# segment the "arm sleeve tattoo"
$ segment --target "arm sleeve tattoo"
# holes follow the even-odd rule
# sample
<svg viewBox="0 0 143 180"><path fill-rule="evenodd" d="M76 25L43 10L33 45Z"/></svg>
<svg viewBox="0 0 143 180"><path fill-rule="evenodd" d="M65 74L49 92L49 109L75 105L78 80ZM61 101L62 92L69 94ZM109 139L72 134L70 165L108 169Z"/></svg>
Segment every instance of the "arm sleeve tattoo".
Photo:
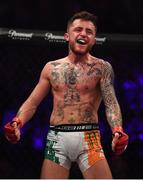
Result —
<svg viewBox="0 0 143 180"><path fill-rule="evenodd" d="M122 118L120 108L116 97L114 88L113 84L114 78L114 73L111 65L107 62L105 62L103 70L103 75L100 84L102 96L105 105L105 109L108 123L109 122L110 127L112 128L123 125L122 124Z"/></svg>

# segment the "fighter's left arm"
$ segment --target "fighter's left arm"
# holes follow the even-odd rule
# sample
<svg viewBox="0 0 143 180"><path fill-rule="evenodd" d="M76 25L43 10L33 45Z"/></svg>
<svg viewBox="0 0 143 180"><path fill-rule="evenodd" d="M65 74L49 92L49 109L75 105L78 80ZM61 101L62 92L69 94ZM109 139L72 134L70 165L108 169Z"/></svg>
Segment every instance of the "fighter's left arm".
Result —
<svg viewBox="0 0 143 180"><path fill-rule="evenodd" d="M116 153L114 154L119 155L123 153L126 148L128 144L128 136L124 131L122 125L122 117L120 107L118 101L116 97L114 86L114 73L111 64L105 61L103 68L103 73L102 77L100 81L100 84L103 101L104 101L106 114L107 120L112 130L113 135L112 146L112 150Z"/></svg>

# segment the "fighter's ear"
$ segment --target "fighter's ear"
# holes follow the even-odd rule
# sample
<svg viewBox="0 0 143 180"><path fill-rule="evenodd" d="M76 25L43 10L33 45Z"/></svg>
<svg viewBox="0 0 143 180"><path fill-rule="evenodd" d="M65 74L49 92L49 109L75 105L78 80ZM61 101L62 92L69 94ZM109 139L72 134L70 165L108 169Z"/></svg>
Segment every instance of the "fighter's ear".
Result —
<svg viewBox="0 0 143 180"><path fill-rule="evenodd" d="M64 34L64 39L67 41L69 41L69 34L67 33Z"/></svg>
<svg viewBox="0 0 143 180"><path fill-rule="evenodd" d="M94 38L93 43L94 46L96 43L96 38Z"/></svg>

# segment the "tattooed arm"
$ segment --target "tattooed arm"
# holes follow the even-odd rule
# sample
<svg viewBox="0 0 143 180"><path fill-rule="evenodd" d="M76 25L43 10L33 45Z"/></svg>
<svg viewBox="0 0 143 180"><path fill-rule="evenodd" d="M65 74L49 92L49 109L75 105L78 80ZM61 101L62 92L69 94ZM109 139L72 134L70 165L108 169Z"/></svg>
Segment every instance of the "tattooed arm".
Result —
<svg viewBox="0 0 143 180"><path fill-rule="evenodd" d="M100 84L102 95L103 100L105 105L106 111L106 113L107 119L112 129L113 128L118 126L122 126L122 120L120 108L116 97L113 83L114 79L114 73L111 65L107 62L105 62L104 70L103 72L103 76L100 82Z"/></svg>
<svg viewBox="0 0 143 180"><path fill-rule="evenodd" d="M104 70L103 72L103 76L100 83L102 95L106 110L106 113L107 119L112 130L114 137L113 135L112 146L112 150L116 153L114 154L119 155L123 153L126 148L128 144L128 135L123 132L122 123L122 118L120 108L115 94L114 85L113 87L114 73L112 67L108 62L105 62Z"/></svg>

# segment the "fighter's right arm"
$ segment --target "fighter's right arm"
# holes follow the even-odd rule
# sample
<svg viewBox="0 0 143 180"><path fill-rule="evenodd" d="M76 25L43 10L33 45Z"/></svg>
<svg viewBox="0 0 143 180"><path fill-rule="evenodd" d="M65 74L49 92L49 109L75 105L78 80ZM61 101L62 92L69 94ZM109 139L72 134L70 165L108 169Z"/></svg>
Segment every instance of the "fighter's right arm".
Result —
<svg viewBox="0 0 143 180"><path fill-rule="evenodd" d="M31 119L35 112L38 106L43 99L48 93L50 88L49 73L50 69L50 65L47 63L45 67L43 69L41 73L40 78L38 83L28 98L22 105L19 110L16 116L18 118L21 120L22 124L24 124L29 120Z"/></svg>
<svg viewBox="0 0 143 180"><path fill-rule="evenodd" d="M20 129L27 121L31 119L35 112L38 106L43 99L48 93L50 89L50 79L49 81L50 66L48 62L43 69L41 73L40 78L38 83L30 95L27 99L22 105L19 109L17 114L15 118L9 123L5 125L5 134L8 140L11 140L7 137L11 134L8 133L15 133L15 130Z"/></svg>
<svg viewBox="0 0 143 180"><path fill-rule="evenodd" d="M41 73L40 78L38 83L28 98L22 105L18 111L17 115L15 116L21 120L22 124L24 124L29 120L31 119L35 112L38 106L43 99L48 93L50 88L49 73L50 69L50 65L47 63L45 67L43 69Z"/></svg>

